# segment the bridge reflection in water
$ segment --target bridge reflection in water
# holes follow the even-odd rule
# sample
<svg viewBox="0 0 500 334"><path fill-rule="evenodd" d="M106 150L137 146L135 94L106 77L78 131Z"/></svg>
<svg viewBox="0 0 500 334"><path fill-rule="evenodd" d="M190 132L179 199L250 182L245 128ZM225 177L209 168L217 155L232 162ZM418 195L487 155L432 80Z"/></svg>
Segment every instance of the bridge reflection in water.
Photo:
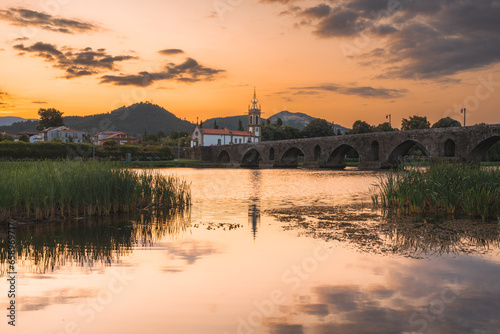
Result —
<svg viewBox="0 0 500 334"><path fill-rule="evenodd" d="M389 132L300 139L254 143L191 148L186 152L191 158L209 162L216 162L235 167L262 167L266 168L275 167L296 167L303 161L302 167L319 168L344 168L346 164L345 157L348 152L355 151L359 154L359 168L370 169L387 168L398 165L411 149L416 145L428 156L432 159L459 162L478 163L490 147L500 140L500 125L479 125L462 128L447 128Z"/></svg>

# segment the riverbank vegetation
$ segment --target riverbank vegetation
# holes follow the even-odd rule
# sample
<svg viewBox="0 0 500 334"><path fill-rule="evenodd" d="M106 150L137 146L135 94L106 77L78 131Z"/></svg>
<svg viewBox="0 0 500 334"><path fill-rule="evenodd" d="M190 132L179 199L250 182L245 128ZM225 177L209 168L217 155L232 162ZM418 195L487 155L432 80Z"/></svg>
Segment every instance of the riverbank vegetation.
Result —
<svg viewBox="0 0 500 334"><path fill-rule="evenodd" d="M191 204L190 185L177 177L165 175L149 170L139 172L127 169L118 168L115 164L107 162L47 161L39 162L5 162L0 164L0 221L11 219L39 220L89 216L107 216L122 212L130 212L146 208L150 209L185 208Z"/></svg>
<svg viewBox="0 0 500 334"><path fill-rule="evenodd" d="M174 155L169 146L155 146L113 145L93 146L92 144L78 143L48 142L32 143L5 141L0 143L0 161L34 160L53 159L92 159L119 160L125 160L127 153L131 154L132 160L139 161L159 161L174 160Z"/></svg>
<svg viewBox="0 0 500 334"><path fill-rule="evenodd" d="M404 171L390 172L381 177L378 184L379 194L373 195L373 201L378 203L380 195L381 204L386 207L396 208L400 213L411 214L436 214L444 212L449 215L462 214L476 217L480 217L484 220L498 218L500 214L500 170L496 168L477 168L460 164L434 164L425 169L413 168Z"/></svg>

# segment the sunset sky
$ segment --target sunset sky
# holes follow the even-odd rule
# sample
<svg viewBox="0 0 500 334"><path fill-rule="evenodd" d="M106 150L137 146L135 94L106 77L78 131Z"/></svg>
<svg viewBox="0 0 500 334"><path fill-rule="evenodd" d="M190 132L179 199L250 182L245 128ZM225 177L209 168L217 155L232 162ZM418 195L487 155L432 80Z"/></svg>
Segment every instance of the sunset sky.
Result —
<svg viewBox="0 0 500 334"><path fill-rule="evenodd" d="M108 112L120 106L148 100L189 121L218 117L245 114L255 85L265 118L285 109L294 112L301 112L349 127L359 118L375 125L386 121L386 115L391 113L393 126L400 127L402 118L414 115L427 116L432 123L447 115L463 122L460 108L467 107L467 124L500 122L500 1L496 0L321 0L140 0L1 0L0 11L0 116L37 117L37 109L55 107L68 115L86 115Z"/></svg>

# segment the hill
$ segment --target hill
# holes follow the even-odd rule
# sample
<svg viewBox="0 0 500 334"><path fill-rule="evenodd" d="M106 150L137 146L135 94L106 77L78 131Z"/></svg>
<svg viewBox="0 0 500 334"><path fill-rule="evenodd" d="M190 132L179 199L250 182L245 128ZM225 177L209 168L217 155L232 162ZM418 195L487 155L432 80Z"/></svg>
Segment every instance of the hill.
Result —
<svg viewBox="0 0 500 334"><path fill-rule="evenodd" d="M138 103L127 107L122 107L108 113L85 116L68 116L64 117L64 124L70 128L95 134L104 131L111 130L122 131L134 136L141 137L145 132L150 133L156 133L162 130L167 136L174 130L179 130L191 132L195 125L174 115L160 106L149 103ZM27 131L36 131L35 128L38 124L38 120L33 121L18 122L8 126L0 126L0 133L5 132L9 134L15 134Z"/></svg>
<svg viewBox="0 0 500 334"><path fill-rule="evenodd" d="M9 126L17 122L23 122L31 120L35 120L33 119L25 119L20 117L6 116L2 116L4 117L0 117L0 126Z"/></svg>
<svg viewBox="0 0 500 334"><path fill-rule="evenodd" d="M269 119L272 123L276 123L277 119L280 118L282 119L284 125L287 125L295 127L301 130L312 120L316 118L303 113L297 113L291 112L284 110L269 117ZM238 120L241 118L244 129L247 129L248 125L248 115L241 115L239 116L219 117L215 118L211 118L204 121L203 122L205 128L213 128L214 120L216 121L220 128L226 127L235 131L238 127ZM334 129L335 133L339 128L343 134L350 129L344 127L334 123ZM267 121L264 117L262 121L266 122Z"/></svg>
<svg viewBox="0 0 500 334"><path fill-rule="evenodd" d="M134 104L128 107L122 107L108 113L82 117L78 116L70 116L64 117L65 125L71 128L82 131L89 132L94 134L102 131L113 130L122 131L134 136L142 136L144 132L151 133L155 133L162 131L167 135L176 130L186 131L190 133L194 129L194 124L185 120L182 120L160 106L146 102Z"/></svg>
<svg viewBox="0 0 500 334"><path fill-rule="evenodd" d="M38 124L38 120L30 120L26 121L16 122L10 125L0 126L0 133L7 132L5 133L11 134L11 135L29 131L30 132L36 131L36 127Z"/></svg>

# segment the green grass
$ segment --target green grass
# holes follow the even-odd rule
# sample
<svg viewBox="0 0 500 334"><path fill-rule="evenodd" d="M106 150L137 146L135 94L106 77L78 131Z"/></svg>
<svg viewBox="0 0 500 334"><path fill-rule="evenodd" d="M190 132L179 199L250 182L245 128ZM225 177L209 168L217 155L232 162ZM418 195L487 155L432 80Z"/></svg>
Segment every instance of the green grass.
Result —
<svg viewBox="0 0 500 334"><path fill-rule="evenodd" d="M43 161L41 162L8 162L0 163L0 221L11 219L19 219L38 220L73 217L90 216L107 216L115 213L128 212L145 208L163 209L168 208L181 208L190 205L190 186L184 181L172 176L166 176L150 170L137 172L132 170L118 168L116 164L97 162Z"/></svg>
<svg viewBox="0 0 500 334"><path fill-rule="evenodd" d="M373 201L378 202L380 195L381 205L396 208L400 213L413 214L423 214L444 212L449 215L462 214L476 217L480 217L484 220L492 218L498 218L500 213L500 169L482 169L460 164L434 164L425 169L412 168L404 171L390 172L381 177L378 184L379 194L373 196Z"/></svg>
<svg viewBox="0 0 500 334"><path fill-rule="evenodd" d="M180 160L174 159L176 160L160 161L139 161L123 162L119 162L119 167L136 168L161 168L184 167L202 168L205 167L224 167L224 164L210 163L202 162L198 160L188 159L178 159Z"/></svg>

